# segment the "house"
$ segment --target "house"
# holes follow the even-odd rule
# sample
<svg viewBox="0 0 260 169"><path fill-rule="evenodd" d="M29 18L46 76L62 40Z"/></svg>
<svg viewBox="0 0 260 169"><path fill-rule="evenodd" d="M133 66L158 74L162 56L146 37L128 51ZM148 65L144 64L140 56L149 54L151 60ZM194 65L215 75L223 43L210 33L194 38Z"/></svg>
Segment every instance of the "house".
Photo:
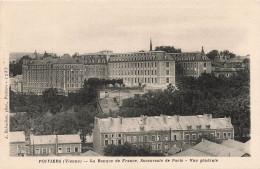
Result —
<svg viewBox="0 0 260 169"><path fill-rule="evenodd" d="M38 135L40 136L32 135L30 136L31 148L31 154L34 155L47 155L51 154L58 155L79 155L81 151L81 142L80 137L78 134L75 134L71 135Z"/></svg>
<svg viewBox="0 0 260 169"><path fill-rule="evenodd" d="M246 153L250 154L249 146L245 143L244 143L237 141L229 139L228 140L224 140L222 144L220 145L226 146L230 148L231 148L242 151Z"/></svg>
<svg viewBox="0 0 260 169"><path fill-rule="evenodd" d="M225 146L209 141L205 139L202 139L202 141L196 145L192 147L192 148L180 153L175 155L176 156L208 156L225 157L244 157L249 156L249 154L239 150Z"/></svg>
<svg viewBox="0 0 260 169"><path fill-rule="evenodd" d="M151 152L163 153L163 154L167 153L172 146L176 145L180 148L179 146L183 144L188 145L195 145L198 141L200 139L205 136L205 137L214 139L218 140L233 139L234 137L234 129L231 123L231 118L212 118L212 115L208 114L203 115L185 116L174 115L176 116L168 116L164 115L158 116L146 116L126 118L121 117L115 118L110 117L102 119L98 118L95 118L93 134L93 147L95 152L102 154L105 147L109 145L121 145L127 142L132 144L133 148L140 147L138 148L147 147L151 148Z"/></svg>
<svg viewBox="0 0 260 169"><path fill-rule="evenodd" d="M25 156L27 154L25 142L25 135L24 131L17 131L13 132L9 132L10 134L10 139L9 143L10 147L10 156Z"/></svg>

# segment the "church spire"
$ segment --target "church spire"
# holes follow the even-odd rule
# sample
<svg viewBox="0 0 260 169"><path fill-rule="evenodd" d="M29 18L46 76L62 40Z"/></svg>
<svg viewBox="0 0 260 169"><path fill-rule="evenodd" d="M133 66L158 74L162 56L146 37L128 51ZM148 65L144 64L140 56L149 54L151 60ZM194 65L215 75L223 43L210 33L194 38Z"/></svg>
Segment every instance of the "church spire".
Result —
<svg viewBox="0 0 260 169"><path fill-rule="evenodd" d="M152 51L152 39L150 37L150 51Z"/></svg>
<svg viewBox="0 0 260 169"><path fill-rule="evenodd" d="M202 47L201 53L204 54L205 54L203 46Z"/></svg>

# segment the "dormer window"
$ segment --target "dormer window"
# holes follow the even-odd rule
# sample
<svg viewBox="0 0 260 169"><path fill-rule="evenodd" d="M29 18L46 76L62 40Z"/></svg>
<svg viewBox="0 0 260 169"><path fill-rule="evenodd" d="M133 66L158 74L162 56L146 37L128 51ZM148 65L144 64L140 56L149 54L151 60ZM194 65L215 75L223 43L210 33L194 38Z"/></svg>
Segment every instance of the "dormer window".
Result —
<svg viewBox="0 0 260 169"><path fill-rule="evenodd" d="M201 125L199 125L198 124L197 129L201 129Z"/></svg>
<svg viewBox="0 0 260 169"><path fill-rule="evenodd" d="M190 125L186 127L189 129L187 130L191 130L192 128L192 126Z"/></svg>
<svg viewBox="0 0 260 169"><path fill-rule="evenodd" d="M210 129L210 125L206 125L206 128L209 129Z"/></svg>

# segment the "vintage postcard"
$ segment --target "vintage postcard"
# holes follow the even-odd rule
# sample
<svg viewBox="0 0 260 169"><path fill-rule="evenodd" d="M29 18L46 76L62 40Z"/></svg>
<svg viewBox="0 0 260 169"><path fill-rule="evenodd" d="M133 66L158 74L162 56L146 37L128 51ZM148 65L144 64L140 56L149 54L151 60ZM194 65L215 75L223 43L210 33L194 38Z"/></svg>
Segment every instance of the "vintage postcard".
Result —
<svg viewBox="0 0 260 169"><path fill-rule="evenodd" d="M87 1L0 1L0 17L1 93L1 111L0 168L6 169L13 168L113 168L146 168L259 168L260 147L259 140L259 78L260 1L188 0L181 1L177 0L107 1Z"/></svg>

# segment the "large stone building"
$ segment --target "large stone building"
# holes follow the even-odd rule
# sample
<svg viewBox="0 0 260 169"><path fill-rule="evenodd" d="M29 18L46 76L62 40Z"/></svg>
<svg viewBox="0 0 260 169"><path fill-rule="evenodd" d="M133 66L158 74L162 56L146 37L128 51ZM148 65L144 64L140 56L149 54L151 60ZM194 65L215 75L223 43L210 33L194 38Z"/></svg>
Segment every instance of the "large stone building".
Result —
<svg viewBox="0 0 260 169"><path fill-rule="evenodd" d="M111 54L108 64L108 73L109 71L108 77L111 79L122 79L126 85L134 85L145 84L148 86L154 86L163 85L165 86L170 83L175 84L175 60L166 53L162 51L150 51L148 52L125 53Z"/></svg>
<svg viewBox="0 0 260 169"><path fill-rule="evenodd" d="M57 88L60 93L65 93L78 90L83 86L84 78L83 79L84 73L84 65L77 60L73 59L67 53L60 58L50 58L39 60L41 59L31 60L26 60L28 59L23 60L23 93L29 93L42 94L43 91L49 88Z"/></svg>
<svg viewBox="0 0 260 169"><path fill-rule="evenodd" d="M158 116L153 116L149 117L145 116L129 118L125 118L121 117L115 118L110 117L105 119L95 118L93 134L94 135L93 142L94 151L102 154L104 148L108 145L121 145L128 141L134 147L150 147L152 151L156 152L165 153L173 146L178 146L183 144L188 145L195 145L200 138L205 136L220 140L230 139L234 139L234 129L231 123L231 118L212 118L212 115L208 114L203 115L191 116L181 116L177 115L173 116L168 116L164 115Z"/></svg>
<svg viewBox="0 0 260 169"><path fill-rule="evenodd" d="M159 88L165 87L170 83L174 85L176 77L189 76L199 77L203 73L211 73L211 63L203 51L201 52L169 53L162 51L152 51L152 45L150 42L150 51L145 51L126 53L114 53L108 50L101 51L97 53L89 53L81 55L75 54L73 58L66 54L59 58L60 57L45 54L47 57L38 57L39 54L35 51L36 59L31 60L25 59L23 61L23 81L22 85L23 93L27 94L31 93L40 94L45 90L49 88L57 88L60 94L65 94L79 90L83 85L85 79L96 78L123 79L125 85L130 86L145 85L150 87Z"/></svg>
<svg viewBox="0 0 260 169"><path fill-rule="evenodd" d="M200 52L192 52L174 53L170 53L169 55L173 57L176 63L176 76L177 80L181 77L185 76L189 76L198 77L203 73L211 73L211 60L206 56L202 46L202 51Z"/></svg>

